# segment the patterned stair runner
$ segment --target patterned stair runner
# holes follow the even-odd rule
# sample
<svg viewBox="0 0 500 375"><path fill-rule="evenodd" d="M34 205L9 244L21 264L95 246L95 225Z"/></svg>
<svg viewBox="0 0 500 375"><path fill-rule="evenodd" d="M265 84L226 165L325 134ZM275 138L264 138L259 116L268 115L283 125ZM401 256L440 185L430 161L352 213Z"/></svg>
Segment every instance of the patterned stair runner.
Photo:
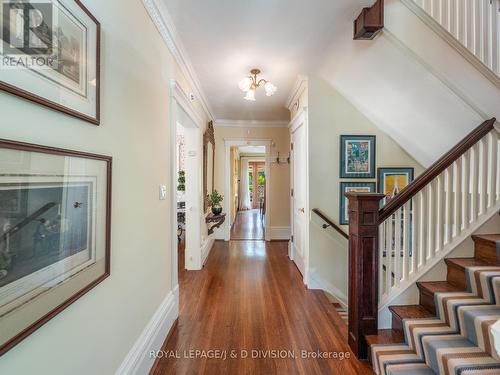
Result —
<svg viewBox="0 0 500 375"><path fill-rule="evenodd" d="M435 293L437 317L428 319L408 319L403 321L405 344L373 345L371 351L374 371L379 375L391 375L404 374L409 375L436 374L453 375L500 374L500 359L495 352L489 327L500 318L500 267L466 267L467 292Z"/></svg>

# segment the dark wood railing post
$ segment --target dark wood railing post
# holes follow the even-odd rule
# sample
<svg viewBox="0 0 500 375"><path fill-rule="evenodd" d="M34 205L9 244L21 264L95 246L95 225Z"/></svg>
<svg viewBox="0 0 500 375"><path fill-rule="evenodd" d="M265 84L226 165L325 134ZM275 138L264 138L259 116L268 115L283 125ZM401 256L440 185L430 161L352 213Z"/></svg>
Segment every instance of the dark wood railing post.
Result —
<svg viewBox="0 0 500 375"><path fill-rule="evenodd" d="M358 358L366 360L368 352L365 336L377 334L378 328L378 279L379 215L380 201L385 195L374 193L346 193L349 203L348 207L349 213L349 266L348 319L348 344Z"/></svg>

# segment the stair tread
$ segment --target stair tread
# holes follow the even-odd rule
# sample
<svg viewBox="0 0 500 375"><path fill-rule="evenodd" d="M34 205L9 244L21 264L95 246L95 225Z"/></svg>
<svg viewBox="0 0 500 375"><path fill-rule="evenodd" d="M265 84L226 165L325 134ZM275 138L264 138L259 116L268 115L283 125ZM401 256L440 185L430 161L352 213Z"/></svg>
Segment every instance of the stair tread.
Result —
<svg viewBox="0 0 500 375"><path fill-rule="evenodd" d="M369 335L365 337L368 345L387 344L392 344L403 343L404 339L403 335L401 331L390 329L383 329L378 331L378 335Z"/></svg>
<svg viewBox="0 0 500 375"><path fill-rule="evenodd" d="M483 240L489 242L495 243L499 241L500 241L500 234L483 234L479 235L472 235L472 239L475 240Z"/></svg>
<svg viewBox="0 0 500 375"><path fill-rule="evenodd" d="M446 258L445 261L448 265L454 265L459 267L462 268L478 266L487 266L492 264L484 260L475 258Z"/></svg>
<svg viewBox="0 0 500 375"><path fill-rule="evenodd" d="M389 308L392 313L398 316L401 320L406 319L417 319L434 317L435 315L431 312L421 305L402 305L398 306L390 306Z"/></svg>
<svg viewBox="0 0 500 375"><path fill-rule="evenodd" d="M465 290L452 284L447 281L430 281L426 282L417 282L417 285L421 291L426 291L432 294L436 293L451 292L459 292Z"/></svg>

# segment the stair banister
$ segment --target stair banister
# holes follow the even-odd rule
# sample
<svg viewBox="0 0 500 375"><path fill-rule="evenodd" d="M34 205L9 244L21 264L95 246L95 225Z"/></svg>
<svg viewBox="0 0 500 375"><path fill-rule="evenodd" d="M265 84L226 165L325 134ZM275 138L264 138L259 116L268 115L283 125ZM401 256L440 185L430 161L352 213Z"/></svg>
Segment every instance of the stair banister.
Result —
<svg viewBox="0 0 500 375"><path fill-rule="evenodd" d="M500 164L498 129L494 118L483 123L473 131L404 189L380 210L382 194L346 193L349 203L349 345L358 358L367 359L367 347L365 336L376 334L378 329L378 313L380 308L385 306L401 293L417 281L478 227L500 209L498 178Z"/></svg>

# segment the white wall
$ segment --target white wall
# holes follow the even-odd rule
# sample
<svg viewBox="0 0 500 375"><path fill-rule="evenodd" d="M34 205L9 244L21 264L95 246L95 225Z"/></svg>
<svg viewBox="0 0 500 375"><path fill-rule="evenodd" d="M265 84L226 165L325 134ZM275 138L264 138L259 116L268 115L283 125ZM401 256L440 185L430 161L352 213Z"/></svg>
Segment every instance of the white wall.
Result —
<svg viewBox="0 0 500 375"><path fill-rule="evenodd" d="M433 32L413 13L398 0L389 0L386 4L386 26L383 32L372 41L353 41L352 36L352 20L345 19L345 24L338 25L338 32L331 46L330 55L324 62L319 74L350 101L378 127L397 141L404 149L424 166L428 166L453 146L469 132L482 123L485 117L490 118L499 114L500 90L490 82L457 52Z"/></svg>
<svg viewBox="0 0 500 375"><path fill-rule="evenodd" d="M359 111L344 97L327 82L318 77L310 76L308 86L309 142L309 204L311 209L318 208L335 222L339 223L340 181L369 182L376 182L376 179L340 179L339 163L340 151L340 136L347 134L375 135L377 143L377 167L414 167L416 176L423 170L422 166L416 161L389 136L383 132ZM331 229L324 230L321 226L324 222L311 212L309 256L310 274L309 287L324 289L345 302L347 298L348 256L348 241ZM344 231L348 233L348 226L343 226Z"/></svg>
<svg viewBox="0 0 500 375"><path fill-rule="evenodd" d="M113 156L113 192L111 266L111 276L0 358L0 374L83 375L91 374L106 375L114 373L160 304L172 289L170 273L171 263L170 202L158 200L158 188L160 184L170 186L169 106L170 98L169 79L174 78L183 81L173 60L140 1L100 0L86 0L85 4L102 24L102 126L97 127L4 93L0 93L0 137L4 138Z"/></svg>

